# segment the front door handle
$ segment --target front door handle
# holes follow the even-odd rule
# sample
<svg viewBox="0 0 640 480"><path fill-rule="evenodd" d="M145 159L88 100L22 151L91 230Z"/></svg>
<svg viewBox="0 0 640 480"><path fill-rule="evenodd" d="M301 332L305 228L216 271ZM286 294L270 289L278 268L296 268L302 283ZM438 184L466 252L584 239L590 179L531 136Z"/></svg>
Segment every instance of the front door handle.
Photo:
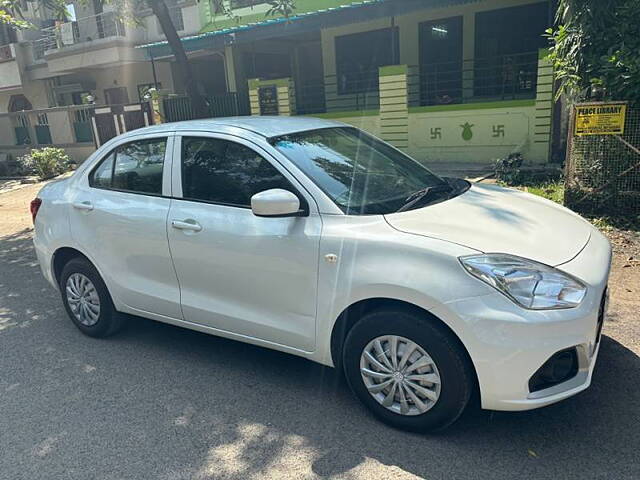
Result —
<svg viewBox="0 0 640 480"><path fill-rule="evenodd" d="M175 220L171 220L171 226L176 229L183 230L198 232L202 230L202 226L194 220L188 219L183 221Z"/></svg>
<svg viewBox="0 0 640 480"><path fill-rule="evenodd" d="M91 211L94 208L91 202L87 201L84 201L80 202L76 202L72 203L72 205L75 209L87 211Z"/></svg>

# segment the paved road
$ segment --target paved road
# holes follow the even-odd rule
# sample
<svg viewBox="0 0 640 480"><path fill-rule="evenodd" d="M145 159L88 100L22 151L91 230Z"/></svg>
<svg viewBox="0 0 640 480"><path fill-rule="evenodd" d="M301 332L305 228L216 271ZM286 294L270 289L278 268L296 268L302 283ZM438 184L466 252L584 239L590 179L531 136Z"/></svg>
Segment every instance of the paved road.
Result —
<svg viewBox="0 0 640 480"><path fill-rule="evenodd" d="M640 364L636 307L613 305L613 321L607 325L593 387L577 397L543 410L521 413L490 413L472 410L455 426L440 435L415 435L393 430L372 419L355 401L334 371L288 355L140 319L131 320L128 330L106 341L83 337L66 317L56 293L42 280L33 253L24 202L33 193L31 187L0 196L0 479L161 479L364 478L491 479L640 478Z"/></svg>

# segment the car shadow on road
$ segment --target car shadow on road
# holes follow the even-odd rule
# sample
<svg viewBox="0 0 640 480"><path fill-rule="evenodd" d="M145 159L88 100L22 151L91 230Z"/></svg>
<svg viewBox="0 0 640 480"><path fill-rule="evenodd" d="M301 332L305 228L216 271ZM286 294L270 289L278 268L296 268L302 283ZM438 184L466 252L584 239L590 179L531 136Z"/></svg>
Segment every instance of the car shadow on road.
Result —
<svg viewBox="0 0 640 480"><path fill-rule="evenodd" d="M591 389L562 403L534 411L517 413L487 412L472 407L457 424L440 434L420 435L394 430L373 419L351 395L338 372L290 355L134 317L123 332L109 339L97 340L82 336L66 317L56 292L45 284L37 267L28 230L0 240L0 387L0 427L11 432L12 442L0 442L0 448L25 478L54 478L58 472L93 472L97 478L246 478L285 477L371 478L372 472L387 472L390 477L402 471L430 479L473 478L639 478L637 451L640 441L640 357L605 334ZM96 451L105 456L97 462Z"/></svg>
<svg viewBox="0 0 640 480"><path fill-rule="evenodd" d="M562 403L530 412L486 412L474 404L460 420L446 431L430 435L420 435L394 430L379 423L368 414L351 395L339 372L293 356L137 319L130 327L125 341L153 342L153 348L166 348L169 354L194 356L200 367L220 372L219 391L233 392L233 415L239 423L226 432L224 444L212 446L214 452L229 447L237 452L227 472L234 472L238 461L244 466L243 474L261 476L269 462L286 463L287 437L292 435L303 438L305 443L324 453L312 462L312 471L321 476L341 476L369 458L386 465L393 465L424 478L513 478L517 475L525 475L529 478L590 478L609 475L613 478L638 478L640 468L635 460L640 439L639 421L640 403L640 360L636 354L605 335L591 389ZM209 456L206 463L224 471L224 455ZM214 404L201 404L201 413L218 411ZM211 398L207 387L199 392Z"/></svg>

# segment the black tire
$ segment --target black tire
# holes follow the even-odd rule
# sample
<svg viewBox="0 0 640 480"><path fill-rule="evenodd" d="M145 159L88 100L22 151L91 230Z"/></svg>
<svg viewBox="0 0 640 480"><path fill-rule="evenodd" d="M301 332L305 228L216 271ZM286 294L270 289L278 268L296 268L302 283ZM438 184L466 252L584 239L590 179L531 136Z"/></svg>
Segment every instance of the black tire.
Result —
<svg viewBox="0 0 640 480"><path fill-rule="evenodd" d="M60 289L62 300L68 315L73 322L80 331L88 336L100 338L107 337L115 333L122 328L124 321L123 316L115 310L111 297L104 282L95 267L87 260L81 257L72 258L63 268L60 278ZM72 310L67 297L66 288L67 282L70 276L75 273L79 273L87 277L91 282L95 288L100 302L100 310L97 322L93 325L88 326L80 322L76 317Z"/></svg>
<svg viewBox="0 0 640 480"><path fill-rule="evenodd" d="M353 392L366 407L378 418L389 425L399 429L421 432L442 430L457 420L466 408L475 385L475 374L467 355L457 339L442 325L425 313L399 308L388 308L374 311L363 316L350 330L344 343L343 352L343 366L348 384ZM424 413L416 415L403 415L390 410L378 403L368 391L360 372L360 359L364 349L373 339L385 335L397 335L413 341L428 353L436 364L441 380L439 397L433 406Z"/></svg>

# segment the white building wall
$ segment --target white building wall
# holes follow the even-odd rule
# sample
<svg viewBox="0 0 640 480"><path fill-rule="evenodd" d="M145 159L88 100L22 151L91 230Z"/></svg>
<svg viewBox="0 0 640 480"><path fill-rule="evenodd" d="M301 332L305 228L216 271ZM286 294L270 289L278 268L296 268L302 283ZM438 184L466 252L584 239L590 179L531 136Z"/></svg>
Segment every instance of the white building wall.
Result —
<svg viewBox="0 0 640 480"><path fill-rule="evenodd" d="M0 117L0 145L13 145L15 142L15 138L12 121L9 117L3 116L5 117ZM5 153L2 149L0 153Z"/></svg>
<svg viewBox="0 0 640 480"><path fill-rule="evenodd" d="M61 77L61 82L67 84L80 83L80 78L89 79L91 83L95 83L95 88L92 92L96 99L96 104L104 104L105 100L104 89L119 87L126 87L129 99L132 103L138 101L138 85L154 83L151 62L147 61L100 69L90 69L84 70L80 73ZM50 107L44 79L31 82L24 82L21 88L5 91L0 91L0 113L7 113L11 95L22 94L31 102L33 109L41 109ZM163 89L174 91L174 85L169 62L156 62L156 69L157 79Z"/></svg>
<svg viewBox="0 0 640 480"><path fill-rule="evenodd" d="M194 1L190 2L183 2L181 6L183 21L183 28L177 31L180 36L197 34L201 28L198 4ZM144 25L140 33L144 38L144 42L151 42L160 41L165 39L156 17L152 14L150 9L144 11L144 17L143 21ZM174 8L170 4L168 8Z"/></svg>
<svg viewBox="0 0 640 480"><path fill-rule="evenodd" d="M537 163L546 161L546 157L539 156L533 150L535 107L531 106L470 110L417 112L409 115L409 146L406 152L423 162L476 163L488 164L513 153L521 153L529 160ZM467 128L472 138L463 138L464 126Z"/></svg>
<svg viewBox="0 0 640 480"><path fill-rule="evenodd" d="M145 62L131 63L116 67L90 70L86 74L95 80L95 94L97 104L104 104L105 100L104 90L109 88L126 87L129 99L132 103L138 101L138 85L146 84L150 84L154 82L151 61ZM173 91L174 86L169 62L155 62L156 68L157 79L163 89L167 89Z"/></svg>
<svg viewBox="0 0 640 480"><path fill-rule="evenodd" d="M61 110L48 113L47 114L50 131L52 138L58 144L71 144L75 143L75 137L72 128L72 119L69 111L65 110Z"/></svg>
<svg viewBox="0 0 640 480"><path fill-rule="evenodd" d="M0 113L6 113L8 110L10 99L12 95L23 94L31 103L34 109L46 108L50 107L43 80L34 82L23 83L21 88L0 92Z"/></svg>

